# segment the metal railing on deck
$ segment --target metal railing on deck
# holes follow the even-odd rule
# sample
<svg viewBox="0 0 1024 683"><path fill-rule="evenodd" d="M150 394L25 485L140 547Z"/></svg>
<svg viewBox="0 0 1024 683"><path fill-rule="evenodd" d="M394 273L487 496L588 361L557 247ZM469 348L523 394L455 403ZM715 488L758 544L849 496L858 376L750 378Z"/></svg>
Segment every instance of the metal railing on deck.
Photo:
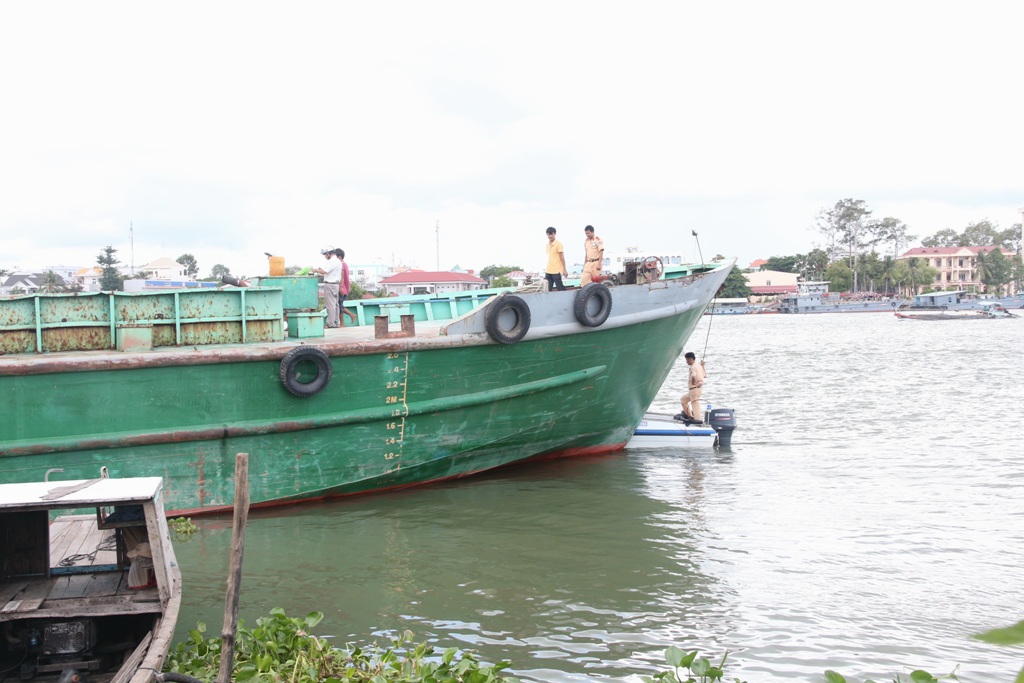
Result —
<svg viewBox="0 0 1024 683"><path fill-rule="evenodd" d="M152 346L221 344L279 340L283 338L281 290L272 288L180 290L155 292L102 292L71 294L31 294L0 300L0 354L109 349L118 348L119 339L128 330L149 330L152 335Z"/></svg>

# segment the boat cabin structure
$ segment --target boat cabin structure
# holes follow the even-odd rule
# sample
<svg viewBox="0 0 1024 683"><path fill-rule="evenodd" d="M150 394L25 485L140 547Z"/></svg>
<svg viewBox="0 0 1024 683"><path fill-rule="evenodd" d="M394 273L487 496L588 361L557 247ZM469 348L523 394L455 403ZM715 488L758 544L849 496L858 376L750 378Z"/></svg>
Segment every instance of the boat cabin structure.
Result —
<svg viewBox="0 0 1024 683"><path fill-rule="evenodd" d="M170 541L163 507L160 477L58 481L0 485L0 635L0 668L10 680L63 683L75 679L92 683L151 683L161 669L173 636L180 603L181 579Z"/></svg>
<svg viewBox="0 0 1024 683"><path fill-rule="evenodd" d="M910 306L917 308L923 307L940 309L946 307L954 306L966 301L969 296L972 300L976 297L963 290L957 290L955 291L941 291L914 295L912 300Z"/></svg>

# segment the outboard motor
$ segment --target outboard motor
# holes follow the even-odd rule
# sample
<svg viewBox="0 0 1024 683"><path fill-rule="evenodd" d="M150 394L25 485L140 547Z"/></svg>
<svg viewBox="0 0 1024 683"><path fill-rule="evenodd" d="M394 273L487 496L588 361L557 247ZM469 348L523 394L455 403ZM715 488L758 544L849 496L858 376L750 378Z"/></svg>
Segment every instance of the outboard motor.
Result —
<svg viewBox="0 0 1024 683"><path fill-rule="evenodd" d="M713 409L709 406L705 411L704 422L715 430L717 434L717 445L721 448L731 448L731 440L732 434L737 425L734 409L720 408Z"/></svg>

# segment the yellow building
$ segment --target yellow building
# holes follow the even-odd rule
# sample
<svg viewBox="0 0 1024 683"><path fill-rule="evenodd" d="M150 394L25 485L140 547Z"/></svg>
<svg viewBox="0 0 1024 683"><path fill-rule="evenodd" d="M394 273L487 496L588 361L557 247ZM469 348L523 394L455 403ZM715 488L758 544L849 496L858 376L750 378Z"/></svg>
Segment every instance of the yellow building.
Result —
<svg viewBox="0 0 1024 683"><path fill-rule="evenodd" d="M965 246L963 247L915 247L906 252L897 260L904 260L914 257L926 260L928 265L939 271L932 286L935 289L957 289L970 292L985 293L987 288L980 280L976 269L978 253L983 251L987 253L998 248L1008 260L1016 254L1001 247L987 246ZM1016 294L1015 283L1011 282L1006 286L1008 295Z"/></svg>

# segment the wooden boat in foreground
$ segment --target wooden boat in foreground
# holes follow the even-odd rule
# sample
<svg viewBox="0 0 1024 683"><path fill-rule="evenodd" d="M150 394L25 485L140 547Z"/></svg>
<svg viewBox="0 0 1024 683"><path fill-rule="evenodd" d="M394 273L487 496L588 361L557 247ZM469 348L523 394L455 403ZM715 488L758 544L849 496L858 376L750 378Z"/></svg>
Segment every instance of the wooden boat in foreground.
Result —
<svg viewBox="0 0 1024 683"><path fill-rule="evenodd" d="M257 507L391 489L454 478L524 460L614 452L625 446L734 262L723 262L684 278L647 281L628 271L612 287L595 283L579 290L497 292L466 311L457 295L416 302L424 317L414 315L412 303L395 298L360 303L360 325L324 330L322 311L316 311L317 278L269 278L273 286L197 291L31 295L0 301L0 393L8 402L0 415L0 482L39 480L49 468L63 468L65 476L88 479L106 467L112 476L161 476L169 511L190 515L231 509L235 453L249 452L251 505Z"/></svg>
<svg viewBox="0 0 1024 683"><path fill-rule="evenodd" d="M0 485L0 634L0 670L13 680L42 682L80 680L95 683L151 683L161 669L173 636L181 599L181 577L172 548L163 507L160 477L61 481Z"/></svg>

